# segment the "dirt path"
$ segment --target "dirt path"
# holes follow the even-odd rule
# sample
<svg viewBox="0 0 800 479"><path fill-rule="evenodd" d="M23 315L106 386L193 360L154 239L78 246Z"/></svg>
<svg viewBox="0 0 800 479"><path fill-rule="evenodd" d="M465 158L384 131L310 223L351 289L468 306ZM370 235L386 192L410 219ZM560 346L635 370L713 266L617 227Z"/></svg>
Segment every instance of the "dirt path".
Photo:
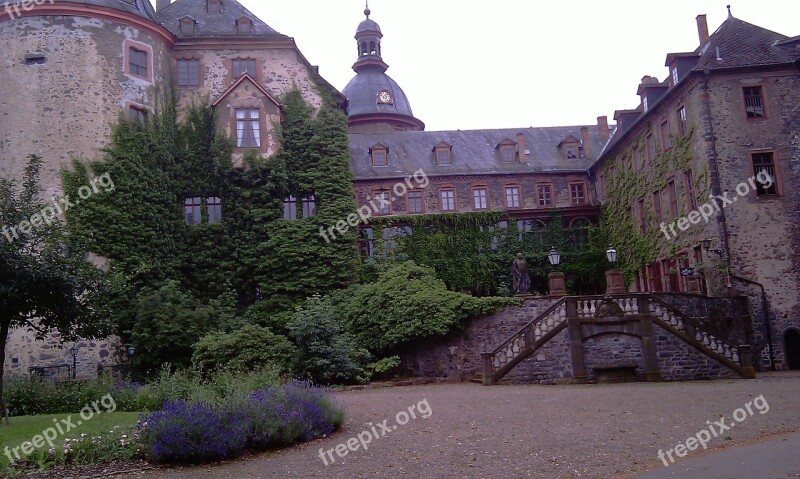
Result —
<svg viewBox="0 0 800 479"><path fill-rule="evenodd" d="M582 478L605 479L630 476L632 472L663 467L657 451L671 449L721 417L736 425L708 443L709 450L750 442L775 433L800 430L800 373L784 373L753 380L680 383L566 386L507 386L485 387L474 384L439 385L346 392L338 395L348 412L346 428L334 437L290 449L220 465L150 471L124 477L168 479L193 479L320 478L347 479ZM334 448L362 432L365 440L373 425L380 437L363 447L340 458ZM750 403L753 414L740 424L734 420L734 412L762 394L769 409L766 413L762 402ZM398 413L414 405L415 420L410 413L407 425L397 425ZM327 466L320 457L320 451L334 450L326 456ZM697 457L701 452L690 452L685 458ZM384 427L376 426L388 418ZM422 417L429 410L429 419Z"/></svg>

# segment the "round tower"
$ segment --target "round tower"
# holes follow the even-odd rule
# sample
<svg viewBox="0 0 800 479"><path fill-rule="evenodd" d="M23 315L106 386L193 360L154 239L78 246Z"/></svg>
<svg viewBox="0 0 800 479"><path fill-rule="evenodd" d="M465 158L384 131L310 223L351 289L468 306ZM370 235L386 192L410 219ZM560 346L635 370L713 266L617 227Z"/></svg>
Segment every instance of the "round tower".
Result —
<svg viewBox="0 0 800 479"><path fill-rule="evenodd" d="M0 7L0 103L0 176L21 179L28 155L37 154L43 158L41 184L45 199L61 195L60 170L70 164L73 159L97 159L108 142L112 126L118 119L120 112L141 119L152 113L158 102L159 86L169 85L172 76L170 50L175 38L155 20L155 12L149 0L83 0L79 2L48 0L34 2L13 0Z"/></svg>
<svg viewBox="0 0 800 479"><path fill-rule="evenodd" d="M357 74L342 91L348 102L347 110L349 130L353 133L370 133L396 131L424 131L424 123L413 115L408 98L398 84L386 74L388 66L382 59L381 42L383 35L378 24L370 18L371 12L368 7L364 12L366 19L359 24L355 37L357 44L358 58L353 67Z"/></svg>

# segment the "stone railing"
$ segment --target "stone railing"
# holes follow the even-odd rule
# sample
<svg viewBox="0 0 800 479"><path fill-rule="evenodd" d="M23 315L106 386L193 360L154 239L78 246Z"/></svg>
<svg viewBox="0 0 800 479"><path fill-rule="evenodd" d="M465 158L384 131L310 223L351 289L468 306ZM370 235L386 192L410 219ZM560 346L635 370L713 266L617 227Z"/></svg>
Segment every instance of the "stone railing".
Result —
<svg viewBox="0 0 800 479"><path fill-rule="evenodd" d="M485 385L493 384L533 351L563 329L566 325L566 309L565 302L563 298L525 326L490 353L483 353L483 381Z"/></svg>

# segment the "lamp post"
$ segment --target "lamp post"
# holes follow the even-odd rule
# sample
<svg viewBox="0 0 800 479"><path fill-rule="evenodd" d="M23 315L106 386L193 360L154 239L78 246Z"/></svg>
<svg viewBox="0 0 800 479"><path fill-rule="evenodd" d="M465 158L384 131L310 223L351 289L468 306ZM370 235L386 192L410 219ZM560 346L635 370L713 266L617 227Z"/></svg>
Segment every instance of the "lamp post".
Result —
<svg viewBox="0 0 800 479"><path fill-rule="evenodd" d="M548 275L548 282L551 296L558 297L565 296L566 294L564 274L562 272L554 271ZM548 259L553 268L557 269L561 261L561 255L553 245L548 255Z"/></svg>
<svg viewBox="0 0 800 479"><path fill-rule="evenodd" d="M612 246L610 246L606 252L607 259L610 265L610 269L606 273L607 288L606 293L607 295L618 294L625 294L628 292L624 283L624 274L616 268L618 256L617 250Z"/></svg>
<svg viewBox="0 0 800 479"><path fill-rule="evenodd" d="M76 375L77 357L78 349L77 345L73 345L69 350L73 358L72 373L72 379L74 380L76 379Z"/></svg>
<svg viewBox="0 0 800 479"><path fill-rule="evenodd" d="M133 367L133 357L135 352L135 348L132 344L127 347L127 352L129 359L129 364L131 379L132 381Z"/></svg>

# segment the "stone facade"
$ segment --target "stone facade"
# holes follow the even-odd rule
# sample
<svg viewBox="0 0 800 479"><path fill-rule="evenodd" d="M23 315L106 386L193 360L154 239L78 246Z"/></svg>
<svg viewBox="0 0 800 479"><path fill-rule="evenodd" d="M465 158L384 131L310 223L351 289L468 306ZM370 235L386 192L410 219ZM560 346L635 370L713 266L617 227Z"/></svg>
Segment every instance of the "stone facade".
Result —
<svg viewBox="0 0 800 479"><path fill-rule="evenodd" d="M701 45L695 53L670 54L667 59L671 75L664 82L645 76L638 90L643 100L637 109L617 111L619 127L608 148L592 169L601 198L619 172L631 169L645 180L630 202L630 217L624 219L638 226L644 217L648 229L644 235L655 236L655 254L651 263L642 264L630 287L635 291L687 292L687 281L678 275L681 268L692 267L702 274L707 294L718 297L747 296L754 324L751 333L758 368L788 368L783 336L793 328L800 328L800 172L798 133L800 129L800 74L796 59L800 57L797 41L731 17L709 39L704 17L700 16ZM753 181L760 168L753 163L762 154L774 163L768 167L778 190L757 192L759 183ZM672 147L683 138L684 131L690 137L690 157L676 163L670 156ZM709 208L709 220L690 225L684 218L705 205ZM702 240L712 240L709 251L701 247ZM762 285L766 292L766 312L762 298ZM768 337L772 339L772 355L768 347ZM681 217L688 228L679 227ZM669 181L674 181L675 189L671 191ZM728 203L717 198L727 195Z"/></svg>
<svg viewBox="0 0 800 479"><path fill-rule="evenodd" d="M420 342L401 352L403 370L409 374L422 377L446 377L455 380L478 379L482 370L481 352L490 352L558 301L552 298L525 299L522 306L508 308L501 312L471 321L464 332L442 340ZM582 343L584 370L581 375L591 382L598 381L597 368L635 365L637 380L645 380L645 360L638 318L625 317L626 324L612 326L605 324L583 326L584 339ZM653 325L652 339L655 345L655 355L660 379L672 381L739 378L737 372L717 362L657 325ZM520 362L502 379L502 383L528 383L551 384L572 383L574 376L569 329L565 328L529 357ZM737 336L750 322L747 316L743 297L734 301L719 300L716 309L730 314L735 320L728 336L718 335L738 345ZM681 295L661 294L658 298L678 309L688 307L694 312L698 306L695 301Z"/></svg>

